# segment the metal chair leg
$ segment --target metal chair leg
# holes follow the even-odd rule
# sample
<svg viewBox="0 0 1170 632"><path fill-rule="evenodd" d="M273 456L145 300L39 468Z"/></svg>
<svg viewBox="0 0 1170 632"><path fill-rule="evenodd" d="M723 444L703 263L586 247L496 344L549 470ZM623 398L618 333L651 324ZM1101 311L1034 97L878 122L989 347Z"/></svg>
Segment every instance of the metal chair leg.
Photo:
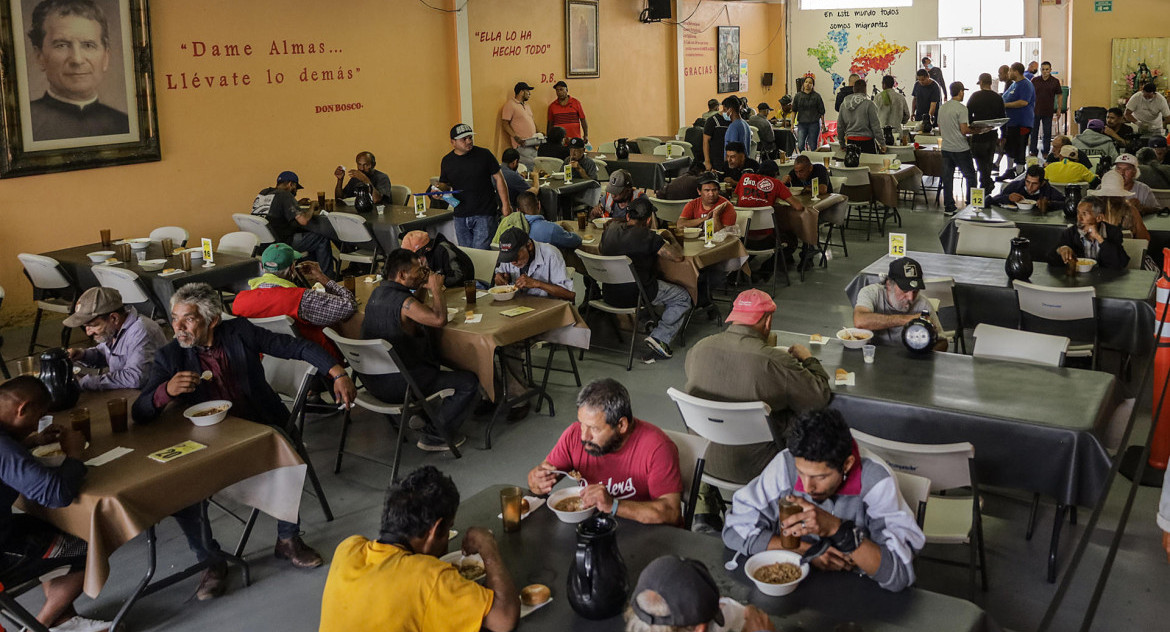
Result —
<svg viewBox="0 0 1170 632"><path fill-rule="evenodd" d="M1053 529L1048 558L1047 579L1048 583L1054 583L1056 575L1056 561L1059 545L1060 533L1063 525L1064 515L1068 506L1058 502L1054 519Z"/></svg>
<svg viewBox="0 0 1170 632"><path fill-rule="evenodd" d="M343 419L343 426L341 430L339 442L335 462L334 474L338 474L340 472L349 426L351 422L351 411L346 409Z"/></svg>
<svg viewBox="0 0 1170 632"><path fill-rule="evenodd" d="M43 314L43 309L38 308L36 312L30 339L27 355L33 355L35 348L38 334Z"/></svg>
<svg viewBox="0 0 1170 632"><path fill-rule="evenodd" d="M1026 540L1030 541L1034 531L1040 498L1040 494L1036 493L1034 495L1029 517L1025 538Z"/></svg>

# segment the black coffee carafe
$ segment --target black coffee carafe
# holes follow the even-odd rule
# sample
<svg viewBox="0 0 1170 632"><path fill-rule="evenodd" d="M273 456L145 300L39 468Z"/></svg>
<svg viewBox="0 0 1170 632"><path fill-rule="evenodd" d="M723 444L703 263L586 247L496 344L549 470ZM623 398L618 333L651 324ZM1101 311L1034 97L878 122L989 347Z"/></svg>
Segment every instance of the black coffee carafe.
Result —
<svg viewBox="0 0 1170 632"><path fill-rule="evenodd" d="M1064 192L1066 200L1064 211L1064 215L1067 221L1075 222L1077 215L1077 208L1080 202L1083 198L1083 185L1079 184L1069 184L1065 186Z"/></svg>
<svg viewBox="0 0 1170 632"><path fill-rule="evenodd" d="M620 138L614 141L616 157L622 160L629 158L629 146L626 138Z"/></svg>
<svg viewBox="0 0 1170 632"><path fill-rule="evenodd" d="M374 203L371 191L369 186L363 183L355 187L355 198L354 203L356 212L364 214L374 212Z"/></svg>
<svg viewBox="0 0 1170 632"><path fill-rule="evenodd" d="M39 378L49 391L51 396L50 411L58 411L71 408L77 403L81 391L80 386L73 372L73 364L64 348L52 348L42 353L40 357L40 369Z"/></svg>
<svg viewBox="0 0 1170 632"><path fill-rule="evenodd" d="M1030 252L1030 242L1027 238L1017 237L1011 240L1010 252L1005 260L1005 271L1010 281L1019 280L1028 281L1033 271L1033 264Z"/></svg>
<svg viewBox="0 0 1170 632"><path fill-rule="evenodd" d="M569 605L580 615L588 619L596 620L605 619L620 614L625 607L629 588L627 568L616 543L617 521L609 515L600 514L590 517L577 526L577 544L573 563L568 574L567 590Z"/></svg>

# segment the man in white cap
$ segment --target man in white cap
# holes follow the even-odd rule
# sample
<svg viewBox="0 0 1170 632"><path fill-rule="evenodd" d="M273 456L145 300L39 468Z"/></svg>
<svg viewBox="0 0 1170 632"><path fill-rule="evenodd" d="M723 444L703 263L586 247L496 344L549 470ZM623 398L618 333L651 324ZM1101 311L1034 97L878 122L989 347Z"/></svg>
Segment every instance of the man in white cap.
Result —
<svg viewBox="0 0 1170 632"><path fill-rule="evenodd" d="M68 351L70 359L84 366L105 370L101 373L80 375L79 382L84 390L140 389L148 376L156 351L168 341L160 326L151 319L141 317L134 308L125 306L117 289L96 286L87 290L78 298L74 313L64 320L65 327L83 327L87 335L93 338L97 345L88 349L72 348Z"/></svg>
<svg viewBox="0 0 1170 632"><path fill-rule="evenodd" d="M1127 153L1120 154L1114 164L1114 168L1123 178L1123 185L1125 190L1132 193L1140 206L1142 215L1158 212L1160 205L1149 186L1136 179L1139 172L1139 162L1134 155Z"/></svg>
<svg viewBox="0 0 1170 632"><path fill-rule="evenodd" d="M590 213L590 218L605 217L611 217L620 221L625 221L629 205L632 201L645 196L645 190L634 187L631 173L624 169L618 169L611 174L604 194L597 205Z"/></svg>
<svg viewBox="0 0 1170 632"><path fill-rule="evenodd" d="M873 342L881 344L900 344L903 327L925 311L929 312L931 320L937 331L942 331L942 326L928 300L921 293L925 286L922 266L915 260L906 256L892 261L885 281L863 287L856 297L853 318L854 327L874 331ZM940 337L936 350L946 351L947 341Z"/></svg>
<svg viewBox="0 0 1170 632"><path fill-rule="evenodd" d="M1045 176L1048 181L1059 184L1064 184L1086 182L1093 186L1100 182L1096 175L1088 168L1079 162L1079 150L1072 143L1060 147L1061 160L1048 163L1045 167Z"/></svg>
<svg viewBox="0 0 1170 632"><path fill-rule="evenodd" d="M482 249L489 249L498 207L505 217L512 212L508 189L500 170L500 165L489 150L474 145L474 133L470 125L461 123L452 127L450 134L452 149L441 161L439 181L431 195L451 204L455 218L456 237L460 246Z"/></svg>

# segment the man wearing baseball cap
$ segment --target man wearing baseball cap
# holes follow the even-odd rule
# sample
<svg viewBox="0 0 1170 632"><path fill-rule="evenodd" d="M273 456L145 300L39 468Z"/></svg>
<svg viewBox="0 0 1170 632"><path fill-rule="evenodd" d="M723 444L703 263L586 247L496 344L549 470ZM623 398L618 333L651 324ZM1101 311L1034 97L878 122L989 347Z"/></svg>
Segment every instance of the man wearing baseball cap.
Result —
<svg viewBox="0 0 1170 632"><path fill-rule="evenodd" d="M618 169L611 173L605 192L598 204L590 213L590 218L605 217L611 217L620 221L625 220L631 202L646 195L644 190L634 187L631 173L624 169Z"/></svg>
<svg viewBox="0 0 1170 632"><path fill-rule="evenodd" d="M121 295L115 288L95 287L87 290L78 298L74 312L63 321L68 328L83 327L87 335L93 338L96 346L86 349L70 348L68 352L70 359L84 366L105 370L97 374L84 374L78 377L80 386L86 390L140 389L147 379L156 351L168 341L160 326L151 319L141 317L132 306L125 306Z"/></svg>
<svg viewBox="0 0 1170 632"><path fill-rule="evenodd" d="M1060 161L1050 162L1045 166L1045 176L1049 182L1061 184L1088 182L1092 187L1099 183L1099 178L1088 168L1079 162L1079 150L1071 143L1060 148Z"/></svg>
<svg viewBox="0 0 1170 632"><path fill-rule="evenodd" d="M521 162L531 170L534 166L534 160L538 154L536 146L525 146L525 141L535 136L537 131L532 110L528 103L534 88L522 80L514 85L514 96L506 101L501 110L501 130L508 139L510 146L518 151L521 156Z"/></svg>
<svg viewBox="0 0 1170 632"><path fill-rule="evenodd" d="M763 401L770 407L769 422L774 437L783 437L791 417L800 412L826 406L830 400L829 377L818 359L803 345L794 345L783 351L769 341L776 305L768 294L758 289L749 289L737 295L726 321L729 325L726 330L699 340L687 354L685 363L686 383L684 390L689 394L711 400L734 402ZM738 446L711 444L707 450L705 471L718 478L742 484L754 479L783 447L783 443L770 442ZM718 491L704 485L696 511L695 523L717 530L720 526Z"/></svg>
<svg viewBox="0 0 1170 632"><path fill-rule="evenodd" d="M552 136L552 127L557 126L564 128L568 137L582 140L582 148L588 141L588 125L583 108L579 100L569 95L568 85L562 80L555 83L553 87L557 98L549 104L547 112L547 121L548 135Z"/></svg>
<svg viewBox="0 0 1170 632"><path fill-rule="evenodd" d="M276 186L263 189L254 200L252 214L267 218L269 229L275 237L277 242L284 243L299 251L307 251L327 274L333 275L335 271L330 238L309 228L314 219L308 199L303 197L298 204L296 193L304 188L299 182L299 176L294 171L283 171L277 177Z"/></svg>
<svg viewBox="0 0 1170 632"><path fill-rule="evenodd" d="M928 311L932 322L939 333L944 330L928 300L921 292L925 287L924 277L921 265L913 258L904 257L891 261L885 281L866 286L858 293L854 304L853 321L854 327L874 331L874 343L901 344L902 328L912 320L920 316L921 312ZM947 341L940 337L936 350L946 351Z"/></svg>
<svg viewBox="0 0 1170 632"><path fill-rule="evenodd" d="M414 253L426 269L443 276L445 287L463 287L466 281L474 281L474 266L469 256L446 238L440 231L432 238L426 231L416 230L406 233L401 240L401 247Z"/></svg>
<svg viewBox="0 0 1170 632"><path fill-rule="evenodd" d="M1136 157L1128 153L1123 153L1117 157L1114 163L1114 169L1122 176L1125 190L1132 193L1136 202L1140 206L1140 211L1143 215L1157 212L1161 207L1149 186L1142 182L1136 180L1139 170L1139 164Z"/></svg>
<svg viewBox="0 0 1170 632"><path fill-rule="evenodd" d="M519 291L533 296L558 298L571 301L575 299L572 279L566 269L565 262L558 249L550 244L533 241L523 229L513 227L502 233L499 244L499 254L494 277L494 285L515 285Z"/></svg>
<svg viewBox="0 0 1170 632"><path fill-rule="evenodd" d="M595 162L585 154L586 141L581 138L570 138L568 141L568 165L572 168L573 179L597 180L597 167Z"/></svg>
<svg viewBox="0 0 1170 632"><path fill-rule="evenodd" d="M671 556L662 556L649 563L641 573L624 616L626 623L626 632L644 632L667 629L683 632L711 632L713 623L723 627L734 615L725 616L721 608L718 586L705 565L697 560ZM742 611L743 625L727 628L749 632L770 632L776 629L767 615L756 607L735 604L727 607Z"/></svg>
<svg viewBox="0 0 1170 632"><path fill-rule="evenodd" d="M757 131L759 138L759 151L762 159L767 158L772 158L776 149L775 133L769 120L769 115L771 111L771 106L766 102L758 103L757 112L747 119L748 125Z"/></svg>
<svg viewBox="0 0 1170 632"><path fill-rule="evenodd" d="M432 198L441 198L451 204L455 218L456 237L460 246L489 250L498 208L505 217L512 211L507 185L501 173L500 165L490 151L474 144L474 133L470 125L461 123L452 127L450 134L452 149L441 161L439 181L431 190Z"/></svg>
<svg viewBox="0 0 1170 632"><path fill-rule="evenodd" d="M344 359L337 347L324 333L324 328L337 326L354 316L357 310L356 296L341 284L325 275L316 262L308 261L296 264L305 255L282 243L274 243L265 249L261 257L262 275L248 281L250 289L237 294L232 304L232 315L247 318L262 318L278 316L289 316L302 337L319 345L340 362ZM318 283L324 287L323 293L308 289Z"/></svg>

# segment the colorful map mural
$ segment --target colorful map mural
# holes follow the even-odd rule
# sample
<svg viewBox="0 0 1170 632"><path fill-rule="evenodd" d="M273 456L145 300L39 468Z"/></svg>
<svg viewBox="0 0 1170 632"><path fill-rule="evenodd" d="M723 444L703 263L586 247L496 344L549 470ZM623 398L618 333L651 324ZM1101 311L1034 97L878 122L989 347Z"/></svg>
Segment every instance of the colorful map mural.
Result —
<svg viewBox="0 0 1170 632"><path fill-rule="evenodd" d="M888 73L896 60L909 49L907 46L887 41L883 35L878 41L862 45L855 50L849 66L849 73L855 73L864 77L871 72L883 74ZM834 92L838 91L846 78L834 70L834 66L840 61L842 55L848 55L850 32L844 29L831 29L817 45L806 50L807 54L816 60L820 69L829 75L832 81Z"/></svg>

